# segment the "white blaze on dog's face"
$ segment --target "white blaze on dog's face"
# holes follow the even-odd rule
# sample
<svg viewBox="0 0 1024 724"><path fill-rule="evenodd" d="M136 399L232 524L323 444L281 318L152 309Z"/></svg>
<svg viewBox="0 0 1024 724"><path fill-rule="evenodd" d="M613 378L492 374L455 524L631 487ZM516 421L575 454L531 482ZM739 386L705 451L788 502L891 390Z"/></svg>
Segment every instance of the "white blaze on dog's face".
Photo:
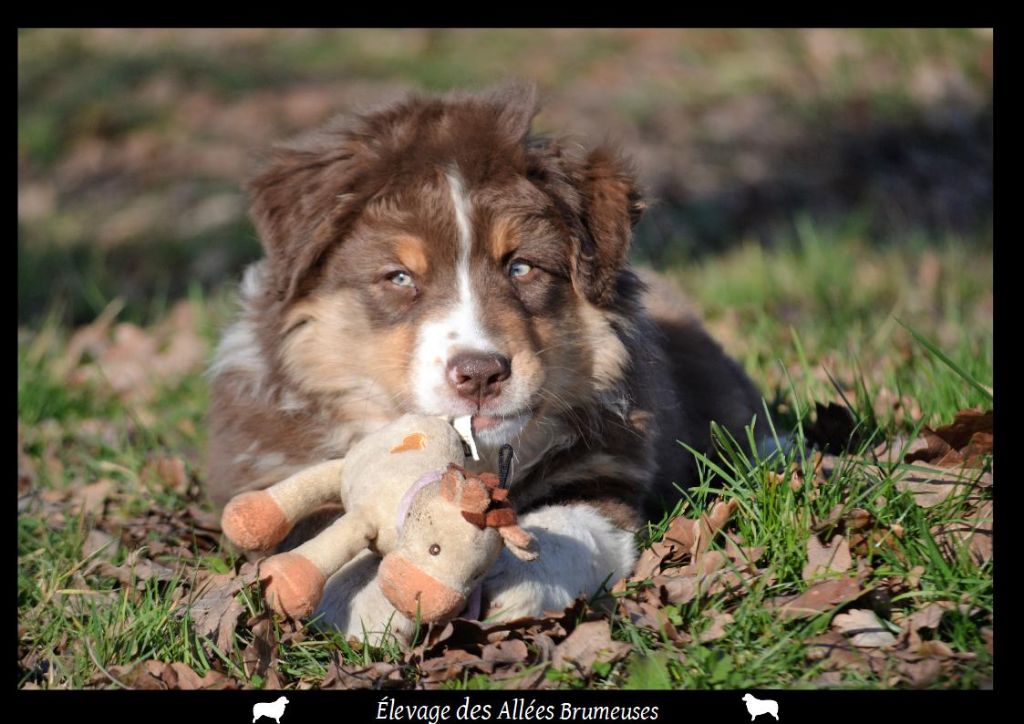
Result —
<svg viewBox="0 0 1024 724"><path fill-rule="evenodd" d="M615 283L629 244L632 182L608 153L578 158L552 144L535 147L526 142L534 101L527 97L502 101L419 101L370 117L313 151L288 156L254 183L254 214L268 249L269 264L281 297L279 366L309 396L341 407L349 419L386 418L409 411L444 416L474 415L474 433L485 454L506 442L540 451L552 441L577 406L588 404L622 377L628 354L614 329Z"/></svg>
<svg viewBox="0 0 1024 724"><path fill-rule="evenodd" d="M472 203L457 169L451 168L445 175L450 192L457 236L457 254L454 273L455 287L451 301L440 308L440 317L426 321L419 326L411 369L413 398L419 412L454 416L474 414L474 432L482 445L499 445L520 432L534 415L543 378L540 366L535 363L534 354L528 349L513 350L514 340L505 339L500 328L493 337L483 321L485 289L474 283L473 262L474 233ZM522 274L525 265L519 261L514 271Z"/></svg>

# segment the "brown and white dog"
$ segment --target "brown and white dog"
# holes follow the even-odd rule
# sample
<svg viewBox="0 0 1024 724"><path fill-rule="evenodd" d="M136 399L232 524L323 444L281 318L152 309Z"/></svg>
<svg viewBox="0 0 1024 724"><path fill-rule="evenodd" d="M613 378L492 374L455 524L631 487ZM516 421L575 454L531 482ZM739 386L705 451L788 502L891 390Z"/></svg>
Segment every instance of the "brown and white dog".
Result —
<svg viewBox="0 0 1024 724"><path fill-rule="evenodd" d="M510 556L500 558L484 590L492 614L509 617L556 609L629 572L636 560L632 532L679 497L672 484L689 485L695 479L695 464L677 441L708 450L711 419L739 434L760 409L760 395L742 371L703 330L673 287L656 276L642 281L626 263L633 228L644 207L630 168L607 147L590 150L529 134L537 103L532 87L517 85L487 94L418 97L325 129L303 141L279 148L269 166L251 182L252 211L267 257L247 270L241 289L242 316L225 334L213 362L209 494L220 505L242 490L264 487L318 461L343 456L355 440L406 412L454 416L471 414L484 470L495 470L498 447L511 442L516 452L514 495L522 524L540 538L541 560L527 565ZM381 624L391 615L371 584L376 560L364 556L334 577L321 607L326 619L356 634Z"/></svg>

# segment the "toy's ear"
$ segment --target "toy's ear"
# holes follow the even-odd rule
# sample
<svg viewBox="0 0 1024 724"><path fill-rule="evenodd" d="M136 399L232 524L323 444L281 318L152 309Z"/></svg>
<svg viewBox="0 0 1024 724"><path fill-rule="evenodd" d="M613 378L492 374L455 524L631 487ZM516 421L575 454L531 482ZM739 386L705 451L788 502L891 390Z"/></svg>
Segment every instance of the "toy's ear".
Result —
<svg viewBox="0 0 1024 724"><path fill-rule="evenodd" d="M481 514L486 511L490 503L490 498L485 484L477 478L470 478L465 481L461 487L461 495L459 499L459 506L462 511L470 513L477 513Z"/></svg>
<svg viewBox="0 0 1024 724"><path fill-rule="evenodd" d="M518 525L508 525L497 529L510 552L518 558L525 561L535 560L539 555L537 539Z"/></svg>
<svg viewBox="0 0 1024 724"><path fill-rule="evenodd" d="M490 503L487 486L477 478L466 478L457 466L450 466L441 478L440 492L441 496L464 512L474 514L484 514Z"/></svg>

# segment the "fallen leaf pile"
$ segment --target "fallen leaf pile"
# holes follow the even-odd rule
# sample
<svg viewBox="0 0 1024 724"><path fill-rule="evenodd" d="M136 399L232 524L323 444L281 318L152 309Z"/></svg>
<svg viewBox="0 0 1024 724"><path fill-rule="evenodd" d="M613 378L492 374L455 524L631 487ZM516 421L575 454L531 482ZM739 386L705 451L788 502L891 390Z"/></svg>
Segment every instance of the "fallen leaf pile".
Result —
<svg viewBox="0 0 1024 724"><path fill-rule="evenodd" d="M932 528L931 533L947 558L953 559L964 543L975 562L982 564L992 560L993 510L989 494L993 484L993 474L985 468L993 453L993 411L963 410L957 414L953 423L933 430L925 426L920 437L909 445L903 456L907 472L897 483L897 487L911 493L918 505L928 508L937 506L952 498L966 496L966 514L957 519L941 523ZM881 457L892 458L897 446L882 446L875 452Z"/></svg>
<svg viewBox="0 0 1024 724"><path fill-rule="evenodd" d="M78 330L69 341L66 353L58 365L57 373L71 385L93 384L111 390L126 402L142 402L150 399L161 385L171 385L186 374L201 367L208 352L208 344L198 335L194 307L185 300L175 305L165 319L150 332L135 324L124 322L113 325L121 304L115 301L92 323Z"/></svg>

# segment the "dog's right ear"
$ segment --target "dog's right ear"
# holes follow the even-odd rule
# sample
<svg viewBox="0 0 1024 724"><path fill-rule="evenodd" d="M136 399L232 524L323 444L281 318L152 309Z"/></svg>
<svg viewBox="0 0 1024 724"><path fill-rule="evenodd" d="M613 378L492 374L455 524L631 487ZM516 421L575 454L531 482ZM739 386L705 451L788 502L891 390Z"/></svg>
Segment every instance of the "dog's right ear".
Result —
<svg viewBox="0 0 1024 724"><path fill-rule="evenodd" d="M277 147L269 165L247 184L251 197L251 215L258 231L269 261L277 299L283 302L290 301L300 294L306 282L315 275L333 244L341 238L354 221L365 200L356 191L359 187L360 148L343 129L325 131L305 144Z"/></svg>

